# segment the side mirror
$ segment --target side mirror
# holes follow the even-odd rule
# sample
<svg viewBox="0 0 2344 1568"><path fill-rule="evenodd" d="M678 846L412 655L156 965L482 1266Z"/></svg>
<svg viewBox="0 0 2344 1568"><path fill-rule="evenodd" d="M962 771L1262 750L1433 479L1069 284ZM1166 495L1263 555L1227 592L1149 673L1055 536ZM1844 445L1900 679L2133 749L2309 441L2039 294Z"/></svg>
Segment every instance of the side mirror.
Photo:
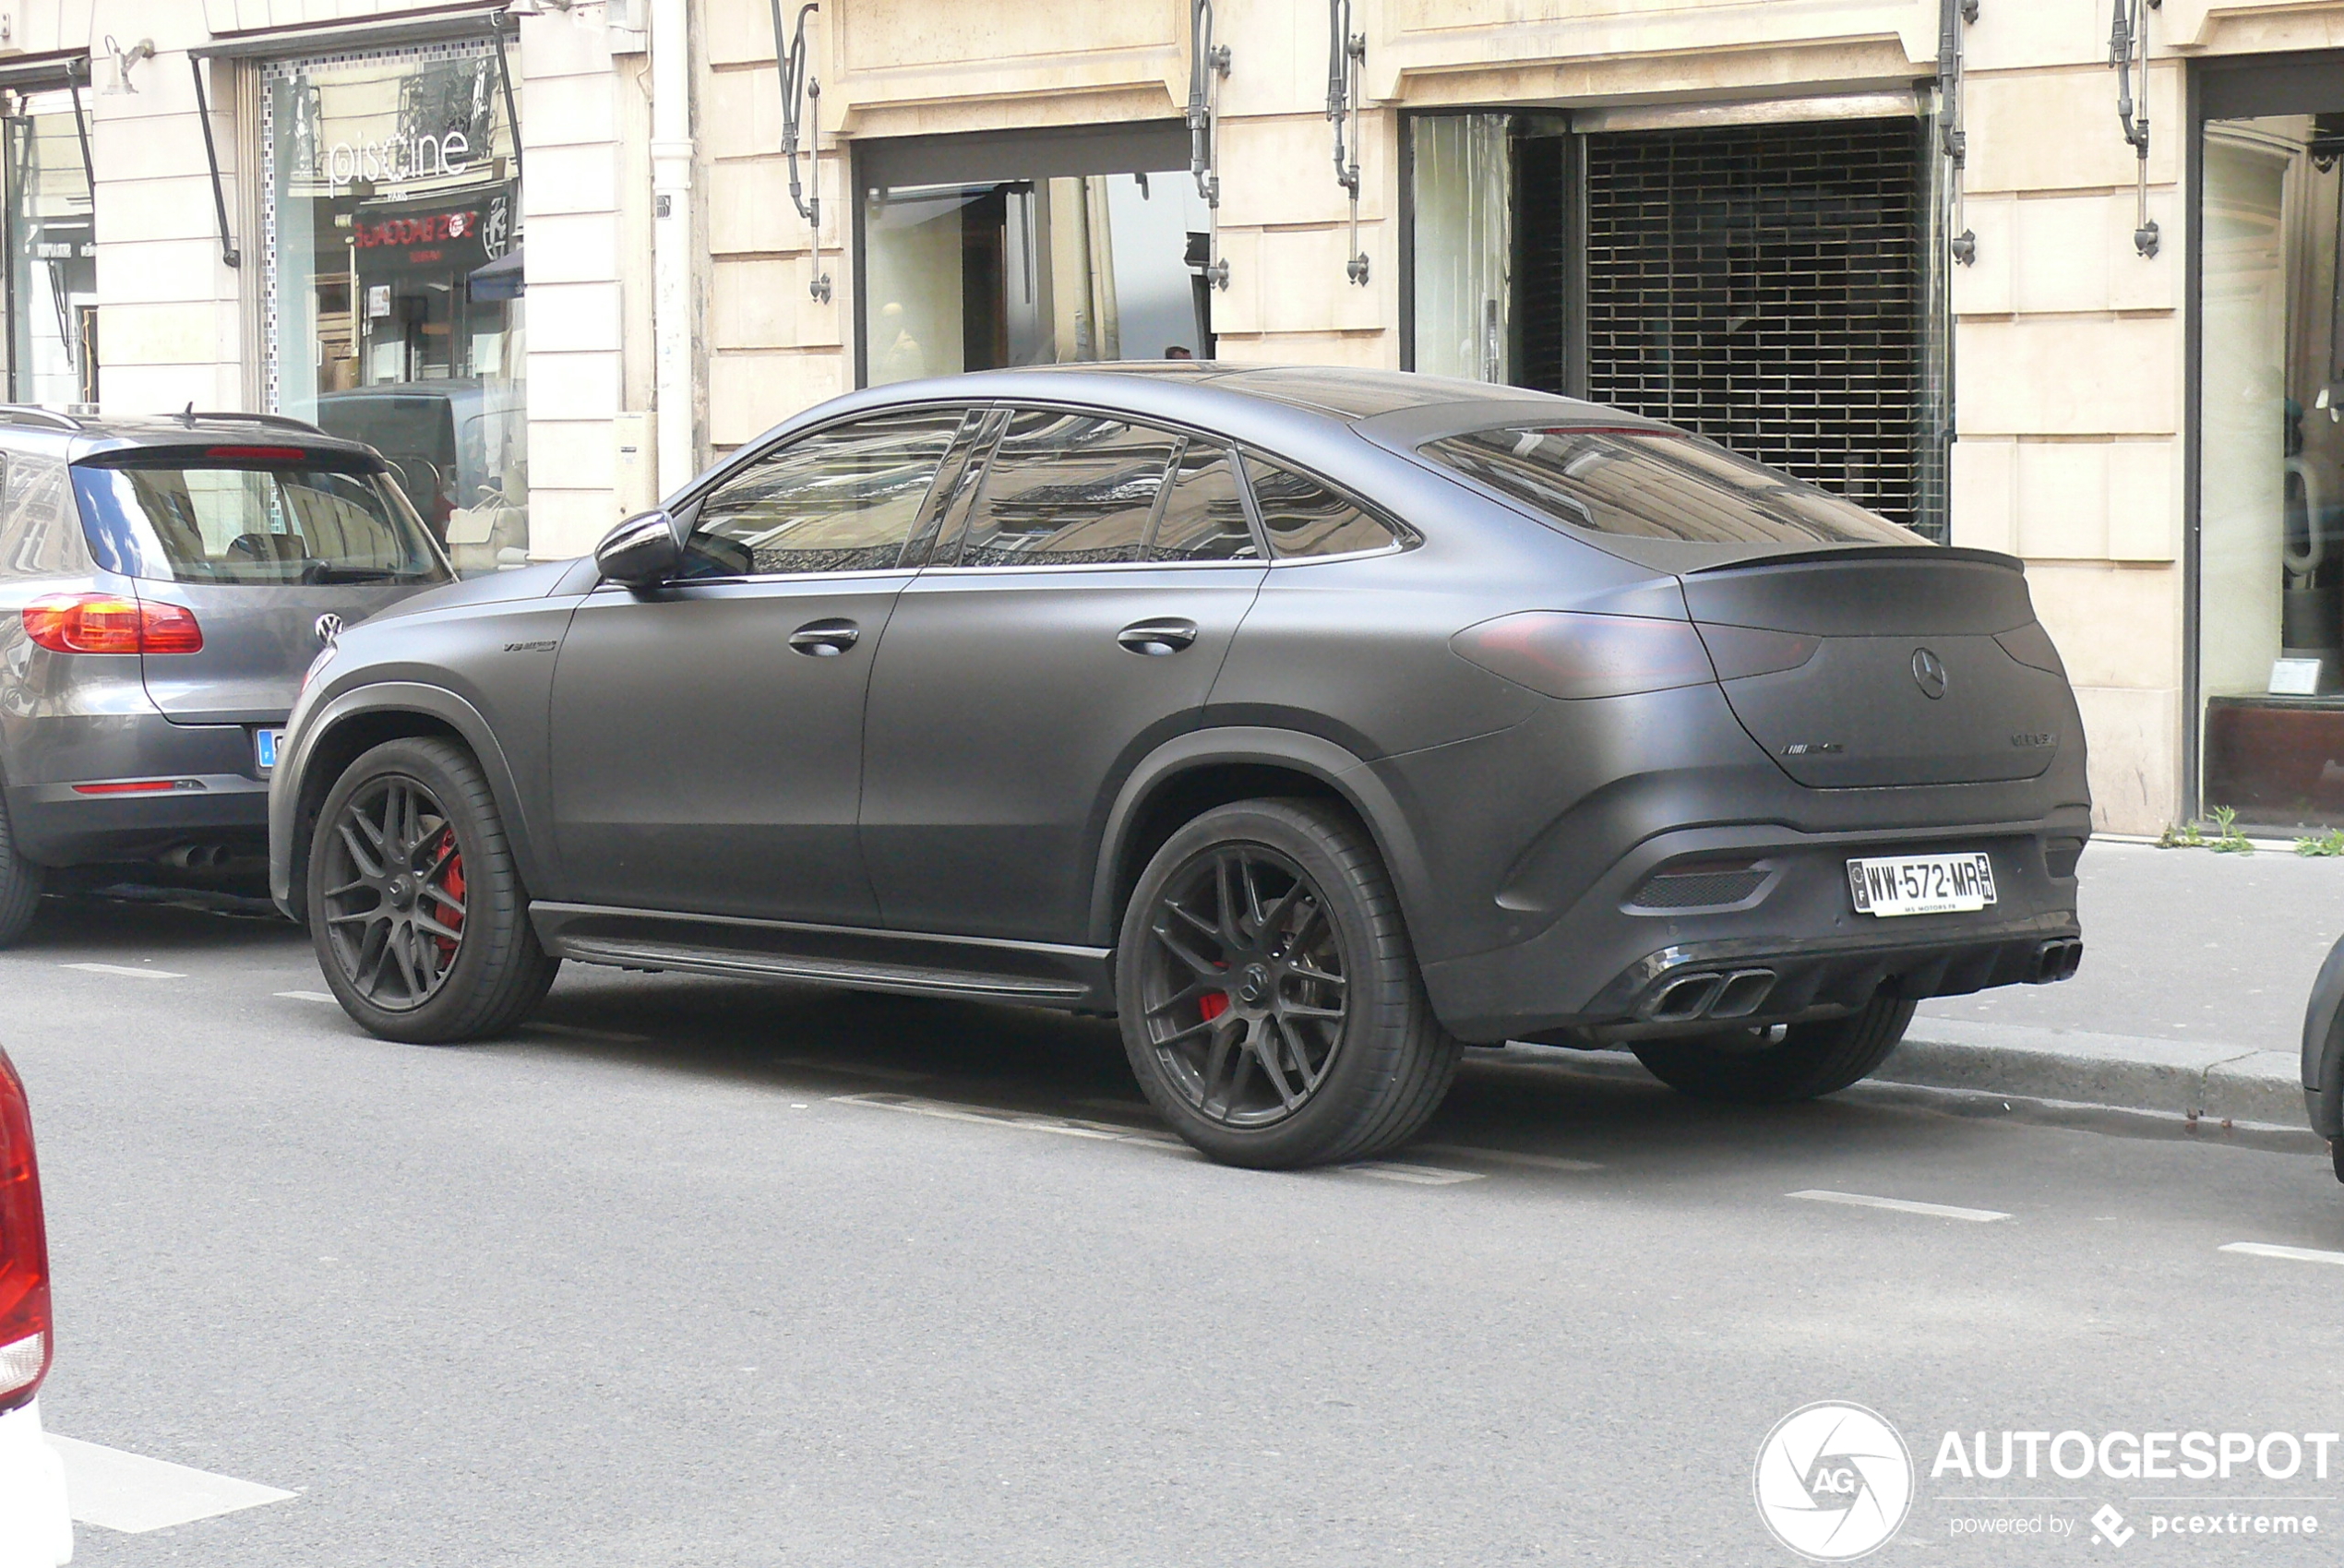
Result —
<svg viewBox="0 0 2344 1568"><path fill-rule="evenodd" d="M597 546L593 556L603 578L636 589L652 588L671 580L682 565L683 553L673 516L662 509L631 516L620 523Z"/></svg>

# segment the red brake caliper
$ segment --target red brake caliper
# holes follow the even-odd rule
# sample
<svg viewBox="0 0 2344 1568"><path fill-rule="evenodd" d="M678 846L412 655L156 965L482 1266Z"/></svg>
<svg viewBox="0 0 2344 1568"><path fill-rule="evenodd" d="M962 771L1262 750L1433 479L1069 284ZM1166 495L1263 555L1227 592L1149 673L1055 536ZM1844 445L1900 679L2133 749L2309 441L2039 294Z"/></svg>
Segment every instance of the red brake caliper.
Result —
<svg viewBox="0 0 2344 1568"><path fill-rule="evenodd" d="M439 880L441 888L451 897L460 902L464 899L466 887L460 854L456 852L453 829L445 830L437 853L448 856L447 865ZM442 907L435 912L435 917L452 928L460 930L463 920L462 914ZM437 940L444 956L452 954L457 945L456 938L437 937Z"/></svg>
<svg viewBox="0 0 2344 1568"><path fill-rule="evenodd" d="M1203 1021L1211 1022L1220 1017L1228 1010L1229 1002L1226 994L1220 992L1209 992L1200 999L1200 1009Z"/></svg>

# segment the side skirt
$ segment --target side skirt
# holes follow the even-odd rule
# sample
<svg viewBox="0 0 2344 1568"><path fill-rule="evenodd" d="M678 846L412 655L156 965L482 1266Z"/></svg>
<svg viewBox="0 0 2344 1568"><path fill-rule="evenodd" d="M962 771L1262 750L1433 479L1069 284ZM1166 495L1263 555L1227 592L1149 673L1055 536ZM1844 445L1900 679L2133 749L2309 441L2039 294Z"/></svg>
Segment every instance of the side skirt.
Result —
<svg viewBox="0 0 2344 1568"><path fill-rule="evenodd" d="M1104 1012L1114 1011L1110 950L1070 946L693 916L575 904L532 904L532 919L545 951L568 960L621 967L831 985L905 995L942 996Z"/></svg>

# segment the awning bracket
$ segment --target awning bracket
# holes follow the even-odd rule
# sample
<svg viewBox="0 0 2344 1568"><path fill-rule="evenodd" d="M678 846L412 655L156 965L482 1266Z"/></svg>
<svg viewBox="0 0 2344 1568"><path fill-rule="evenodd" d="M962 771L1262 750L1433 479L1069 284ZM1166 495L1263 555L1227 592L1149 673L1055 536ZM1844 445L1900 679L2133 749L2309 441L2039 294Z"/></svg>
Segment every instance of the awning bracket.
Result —
<svg viewBox="0 0 2344 1568"><path fill-rule="evenodd" d="M781 0L769 0L775 44L783 114L782 146L792 203L809 225L813 276L807 286L810 297L826 305L832 299L832 281L822 267L819 128L819 79L811 70L806 30L807 16L819 10L819 5L809 0L797 12L794 35L786 38L783 28ZM799 175L801 136L809 170L810 196Z"/></svg>
<svg viewBox="0 0 2344 1568"><path fill-rule="evenodd" d="M1350 253L1345 261L1346 278L1357 286L1369 282L1369 260L1359 242L1361 184L1358 147L1365 135L1359 122L1363 71L1367 47L1366 34L1352 31L1352 0L1329 0L1329 69L1326 116L1333 125L1333 159L1337 181L1348 193Z"/></svg>
<svg viewBox="0 0 2344 1568"><path fill-rule="evenodd" d="M223 264L232 269L240 268L242 257L233 242L230 227L208 95L203 60L191 57L190 61L209 171Z"/></svg>

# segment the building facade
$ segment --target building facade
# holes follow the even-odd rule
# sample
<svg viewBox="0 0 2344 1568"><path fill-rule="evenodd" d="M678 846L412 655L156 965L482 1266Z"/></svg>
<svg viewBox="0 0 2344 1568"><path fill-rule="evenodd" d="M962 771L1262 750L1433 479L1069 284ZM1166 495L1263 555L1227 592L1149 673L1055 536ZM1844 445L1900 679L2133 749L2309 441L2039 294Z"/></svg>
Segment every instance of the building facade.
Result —
<svg viewBox="0 0 2344 1568"><path fill-rule="evenodd" d="M2113 27L2106 0L0 0L9 397L119 412L240 407L293 413L374 441L469 571L582 552L612 523L791 413L853 386L1034 361L1190 355L1408 368L1578 393L1670 419L1848 495L1943 542L2020 554L2080 694L2101 825L2143 833L2216 805L2275 828L2344 820L2344 0L2131 0Z"/></svg>

